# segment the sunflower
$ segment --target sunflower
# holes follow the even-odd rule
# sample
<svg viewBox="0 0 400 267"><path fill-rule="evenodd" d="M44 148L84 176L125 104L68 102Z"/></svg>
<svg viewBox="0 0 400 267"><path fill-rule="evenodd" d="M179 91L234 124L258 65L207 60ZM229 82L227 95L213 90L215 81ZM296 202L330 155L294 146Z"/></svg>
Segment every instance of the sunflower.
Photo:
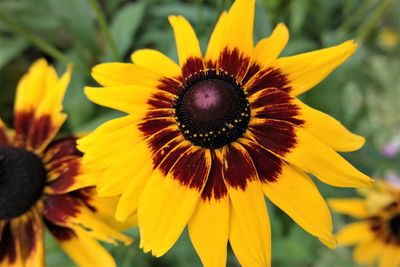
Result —
<svg viewBox="0 0 400 267"><path fill-rule="evenodd" d="M80 266L116 266L111 256L96 240L114 243L119 240L130 244L130 239L116 230L109 219L113 205L116 206L115 198L100 198L96 196L94 188L89 186L95 183L93 177L85 175L81 164L82 154L76 148L76 137L69 137L53 140L66 118L62 111L62 101L71 76L71 69L59 78L54 68L42 59L34 63L18 84L16 96L14 122L14 130L8 129L0 119L0 266L44 266L44 231L46 227L67 254Z"/></svg>
<svg viewBox="0 0 400 267"><path fill-rule="evenodd" d="M306 173L311 173L327 184L340 187L356 187L369 186L372 180L358 171L335 151L354 151L363 145L365 139L351 133L333 118L302 103L296 96L309 90L349 57L357 47L351 40L330 48L290 57L276 59L288 40L288 30L282 23L277 26L270 37L263 39L253 47L254 0L236 0L228 12L222 13L211 36L207 50L203 57L195 32L187 20L180 16L169 16L175 36L179 59L179 65L158 51L145 49L134 52L131 57L134 63L104 63L93 67L92 76L104 87L86 87L85 91L89 99L98 104L128 113L125 117L106 122L88 136L78 141L78 148L85 153L83 161L88 171L101 175L96 188L101 196L121 196L116 213L116 218L123 221L137 210L141 239L140 246L146 252L152 251L154 256L161 256L171 248L187 225L192 243L205 266L225 266L228 241L242 266L269 266L271 245L269 220L264 194L303 228L329 246L335 246L329 209L312 181Z"/></svg>
<svg viewBox="0 0 400 267"><path fill-rule="evenodd" d="M400 267L400 189L392 186L386 183L381 182L372 190L363 190L364 199L359 198L333 199L329 201L330 206L337 212L354 217L359 220L344 227L338 232L337 237L339 244L344 246L353 245L357 245L353 252L353 258L358 264L365 265L371 265L378 261L380 267Z"/></svg>

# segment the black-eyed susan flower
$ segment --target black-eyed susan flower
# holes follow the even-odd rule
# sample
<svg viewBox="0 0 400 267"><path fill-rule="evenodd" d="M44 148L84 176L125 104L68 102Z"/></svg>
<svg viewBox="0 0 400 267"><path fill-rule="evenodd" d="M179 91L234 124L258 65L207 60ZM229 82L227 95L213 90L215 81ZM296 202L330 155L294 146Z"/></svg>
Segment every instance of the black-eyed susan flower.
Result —
<svg viewBox="0 0 400 267"><path fill-rule="evenodd" d="M329 246L335 246L330 213L327 206L313 182L306 173L311 173L330 185L342 187L368 186L372 181L357 170L335 151L352 151L362 146L364 139L351 133L333 118L302 103L296 96L309 90L349 57L357 46L351 41L330 48L291 57L277 58L288 41L288 30L280 23L270 36L253 46L253 33L254 1L237 0L228 12L223 12L211 36L207 50L203 56L194 31L188 21L180 16L168 17L174 31L178 51L179 65L161 53L150 49L136 51L132 56L133 63L104 63L93 68L93 77L104 87L84 89L90 100L101 105L125 112L130 115L105 123L77 144L84 153L84 166L96 173L101 173L97 188L101 196L121 195L116 214L117 219L124 220L137 210L142 246L145 252L151 251L156 256L161 256L171 248L187 225L192 243L205 266L225 266L228 240L242 266L270 266L270 226L264 194L306 230Z"/></svg>
<svg viewBox="0 0 400 267"><path fill-rule="evenodd" d="M365 198L355 198L333 199L329 201L330 206L337 212L354 217L359 220L347 225L337 233L337 237L339 244L345 246L352 245L356 245L353 254L354 261L362 265L372 265L377 262L379 267L396 267L400 266L400 189L389 184L381 182L372 190L368 190L360 191Z"/></svg>
<svg viewBox="0 0 400 267"><path fill-rule="evenodd" d="M14 130L8 129L0 119L0 266L44 266L43 234L46 227L60 245L73 260L81 266L114 266L115 264L110 254L99 244L97 240L113 243L119 240L129 244L130 239L117 231L109 217L116 205L115 198L99 198L92 187L87 186L94 184L94 177L85 175L81 162L81 153L76 148L76 138L70 137L53 140L66 118L62 111L62 101L71 76L71 69L59 78L53 67L49 66L45 60L37 60L18 84L15 105Z"/></svg>

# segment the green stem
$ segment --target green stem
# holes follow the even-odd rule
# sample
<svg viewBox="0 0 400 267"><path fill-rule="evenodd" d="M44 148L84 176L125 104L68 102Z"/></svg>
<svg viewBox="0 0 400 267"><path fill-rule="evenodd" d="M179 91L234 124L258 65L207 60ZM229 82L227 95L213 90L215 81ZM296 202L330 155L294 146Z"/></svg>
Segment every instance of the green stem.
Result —
<svg viewBox="0 0 400 267"><path fill-rule="evenodd" d="M369 20L368 20L362 25L361 26L359 30L358 39L362 42L367 38L370 33L379 22L380 19L391 6L392 4L392 0L385 0L381 2L381 3L376 9L374 13L372 15Z"/></svg>
<svg viewBox="0 0 400 267"><path fill-rule="evenodd" d="M104 14L97 0L88 0L89 3L95 12L96 17L105 36L108 42L114 58L116 61L120 61L121 57L118 50L115 42L110 31Z"/></svg>
<svg viewBox="0 0 400 267"><path fill-rule="evenodd" d="M43 39L38 37L21 26L15 22L6 15L1 12L0 13L0 21L2 22L11 29L15 32L19 34L26 39L36 46L41 50L59 61L64 63L67 64L71 64L73 61L66 55L60 51L55 47Z"/></svg>
<svg viewBox="0 0 400 267"><path fill-rule="evenodd" d="M368 11L376 5L378 4L377 0L370 0L368 1L364 1L362 5L357 8L354 12L354 14L348 15L350 14L345 14L347 15L347 19L343 22L337 30L337 31L342 32L349 32L349 30L366 16L367 16Z"/></svg>

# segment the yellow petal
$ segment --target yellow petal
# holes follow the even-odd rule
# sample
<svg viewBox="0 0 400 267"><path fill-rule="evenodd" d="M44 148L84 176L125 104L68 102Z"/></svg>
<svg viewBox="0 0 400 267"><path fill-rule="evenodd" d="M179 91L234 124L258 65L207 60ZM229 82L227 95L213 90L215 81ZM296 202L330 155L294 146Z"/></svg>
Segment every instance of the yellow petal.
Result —
<svg viewBox="0 0 400 267"><path fill-rule="evenodd" d="M107 121L97 128L91 133L77 141L78 145L78 149L86 153L83 158L85 159L87 153L94 152L98 153L101 158L107 154L101 153L103 148L104 149L111 147L112 146L105 146L111 142L115 148L115 142L119 141L125 137L129 137L124 139L125 145L125 151L131 148L135 145L143 141L143 139L138 129L137 128L137 124L139 120L136 115L128 115L123 117ZM118 147L115 149L123 149L124 147Z"/></svg>
<svg viewBox="0 0 400 267"><path fill-rule="evenodd" d="M50 65L49 65L47 69L47 73L46 74L44 84L45 82L45 87L47 92L53 90L51 89L58 85L56 84L59 83L59 78L57 73L54 67ZM72 69L72 65L68 65L67 68L67 72L71 71Z"/></svg>
<svg viewBox="0 0 400 267"><path fill-rule="evenodd" d="M8 136L7 131L8 131L7 127L4 122L3 122L1 118L0 119L0 145L5 145L7 144L9 140L8 141Z"/></svg>
<svg viewBox="0 0 400 267"><path fill-rule="evenodd" d="M25 234L30 237L27 239L25 245L29 244L32 248L30 252L27 256L25 262L25 266L34 267L40 267L44 266L44 250L43 237L44 233L43 228L43 224L39 214L36 210L33 210L31 214L29 223L30 223L32 228L32 232Z"/></svg>
<svg viewBox="0 0 400 267"><path fill-rule="evenodd" d="M94 87L85 87L85 93L90 100L97 104L124 112L132 114L138 113L143 115L147 110L146 102L150 99L150 97L155 91L156 89L140 85L124 85L122 86L118 86L98 88Z"/></svg>
<svg viewBox="0 0 400 267"><path fill-rule="evenodd" d="M380 191L378 190L380 184L378 182L376 187L368 191L366 195L365 201L367 210L371 214L379 212L384 208L391 203L398 200L395 194L390 193L387 191Z"/></svg>
<svg viewBox="0 0 400 267"><path fill-rule="evenodd" d="M228 186L228 193L231 200L230 227L229 240L233 250L239 262L243 266L253 266L258 267L267 266L271 266L271 237L268 213L260 183L256 181L254 182L248 182L245 191L233 188Z"/></svg>
<svg viewBox="0 0 400 267"><path fill-rule="evenodd" d="M290 216L294 221L311 234L334 245L335 239L332 233L332 222L330 212L325 202L312 180L302 171L294 169L290 165L283 163L282 170L280 175L276 182L264 183L262 184L264 192L269 199L277 206Z"/></svg>
<svg viewBox="0 0 400 267"><path fill-rule="evenodd" d="M201 200L198 204L191 219L190 218L188 229L189 229L189 233L192 243L202 262L203 266L212 267L221 267L226 266L227 254L227 245L229 233L229 198L226 197L218 200Z"/></svg>
<svg viewBox="0 0 400 267"><path fill-rule="evenodd" d="M143 140L137 128L135 116L126 116L124 117L112 120L105 123L94 131L94 132L82 139L78 140L78 148L85 153L83 157L83 162L85 174L92 175L98 179L100 178L99 183L101 182L101 177L105 170L114 164L114 162L119 162L120 157L122 157Z"/></svg>
<svg viewBox="0 0 400 267"><path fill-rule="evenodd" d="M253 32L254 18L255 0L236 0L231 7L229 11L226 23L224 35L222 39L222 48L227 47L231 49L237 48L241 52L250 57L253 53Z"/></svg>
<svg viewBox="0 0 400 267"><path fill-rule="evenodd" d="M72 184L67 187L63 188L57 188L55 189L49 186L44 187L45 192L49 194L53 194L68 193L82 188L95 186L97 184L99 175L94 175L88 171L85 171L83 166L79 166L79 170L77 175L73 177L73 184ZM50 176L51 174L50 172L48 175L47 181L53 181L57 179L59 175Z"/></svg>
<svg viewBox="0 0 400 267"><path fill-rule="evenodd" d="M0 128L3 130L5 130L7 127L3 120L0 118Z"/></svg>
<svg viewBox="0 0 400 267"><path fill-rule="evenodd" d="M294 148L282 158L287 161L314 175L323 182L338 187L371 187L374 181L360 172L342 157L329 147L300 127L295 128L297 143Z"/></svg>
<svg viewBox="0 0 400 267"><path fill-rule="evenodd" d="M67 240L58 240L60 245L65 252L75 261L77 265L84 267L103 266L111 267L115 267L116 264L111 255L92 237L85 231L78 228L74 229L75 235Z"/></svg>
<svg viewBox="0 0 400 267"><path fill-rule="evenodd" d="M14 242L14 244L10 244L9 246L5 247L6 251L5 250L6 255L4 258L3 262L1 262L2 266L13 267L18 267L23 266L24 261L22 253L22 242L21 229L25 226L23 221L21 217L17 217L10 221L9 224L10 229L8 235L9 234L8 238L12 239ZM12 245L14 248L14 261L10 263L10 254L6 254L12 249Z"/></svg>
<svg viewBox="0 0 400 267"><path fill-rule="evenodd" d="M54 83L53 80L51 83L53 87L48 89L46 94L41 101L36 112L36 117L39 117L43 115L50 115L61 112L62 108L62 102L64 98L65 93L70 82L72 73L72 66L68 66L66 71L59 80Z"/></svg>
<svg viewBox="0 0 400 267"><path fill-rule="evenodd" d="M159 257L166 253L173 245L179 237L189 220L196 206L200 196L200 192L183 186L177 181L170 177L164 177L159 171L155 171L147 183L143 191L139 201L138 211L139 227L141 239L140 246L145 252L152 251L153 255Z"/></svg>
<svg viewBox="0 0 400 267"><path fill-rule="evenodd" d="M375 241L365 242L361 243L357 245L353 252L353 257L355 261L359 264L365 264L372 265L376 260L381 253L383 247L381 242L376 240Z"/></svg>
<svg viewBox="0 0 400 267"><path fill-rule="evenodd" d="M179 62L180 66L183 66L189 58L202 58L202 55L199 43L195 33L192 27L188 21L184 17L180 16L169 16L168 18L174 32L178 52Z"/></svg>
<svg viewBox="0 0 400 267"><path fill-rule="evenodd" d="M39 59L31 66L27 74L23 76L18 85L17 89L15 107L15 114L16 142L21 146L23 146L40 154L43 150L54 137L66 119L66 115L61 113L62 109L62 103L64 95L70 81L72 69L70 65L65 73L59 80L53 67L49 65L44 59Z"/></svg>
<svg viewBox="0 0 400 267"><path fill-rule="evenodd" d="M211 165L211 155L209 150L204 150L198 147L192 146L181 154L169 171L166 177L163 177L159 170L155 170L146 185L139 201L138 214L141 237L141 246L145 252L152 250L153 255L157 256L161 256L169 250L179 237L190 218L196 206L204 186L206 182ZM181 147L187 147L187 141L181 143ZM180 150L173 150L169 153L176 153ZM192 188L192 182L197 184ZM187 185L184 181L190 181Z"/></svg>
<svg viewBox="0 0 400 267"><path fill-rule="evenodd" d="M15 111L29 111L37 108L45 95L46 91L46 78L48 71L49 67L45 59L40 59L35 62L31 66L28 71L21 79L18 84L16 94L15 107ZM51 75L54 75L54 72L51 72Z"/></svg>
<svg viewBox="0 0 400 267"><path fill-rule="evenodd" d="M138 177L137 174L143 170L141 169L147 169L152 167L151 165L152 160L150 156L150 152L147 146L146 142L143 141L136 146L131 149L128 153L121 154L103 174L99 180L97 187L99 195L104 196L114 196L122 193L129 188L130 181L132 183L134 178L143 179L142 177ZM151 166L147 167L147 163L151 164L149 165Z"/></svg>
<svg viewBox="0 0 400 267"><path fill-rule="evenodd" d="M39 126L41 119L44 118L49 117L51 125L45 135L41 134L42 128L38 129L35 127L38 125L33 125L33 128L30 133L28 145L38 153L42 152L47 146L54 138L64 123L67 118L66 114L61 113L63 108L62 104L64 97L66 91L70 82L72 73L72 66L68 66L66 71L60 79L54 83L54 81L51 81L52 88L48 88L45 95L44 95L35 112L35 118L39 123L37 123ZM35 135L39 137L35 140Z"/></svg>
<svg viewBox="0 0 400 267"><path fill-rule="evenodd" d="M371 231L369 223L365 221L360 221L362 222L357 222L349 224L339 231L336 236L338 241L339 245L352 245L358 243L367 241L371 241L375 236L373 232Z"/></svg>
<svg viewBox="0 0 400 267"><path fill-rule="evenodd" d="M254 50L254 57L256 61L264 66L268 66L276 60L286 45L288 41L289 37L289 32L287 28L283 23L279 23L275 28L272 33L268 38L263 39L258 42Z"/></svg>
<svg viewBox="0 0 400 267"><path fill-rule="evenodd" d="M379 263L378 266L381 267L397 267L400 265L399 252L399 248L396 246L385 246L381 251L379 259Z"/></svg>
<svg viewBox="0 0 400 267"><path fill-rule="evenodd" d="M296 99L295 104L300 107L300 112L299 119L302 119L306 122L303 126L306 130L316 137L321 141L337 151L343 152L352 151L356 150L362 147L365 142L365 138L361 136L352 133L348 130L338 121L332 117L320 111L314 109L304 104L300 100Z"/></svg>
<svg viewBox="0 0 400 267"><path fill-rule="evenodd" d="M101 197L96 194L96 190L93 188L88 188L80 191L80 192L85 191L86 196L90 196L84 200L87 204L95 209L94 213L100 220L111 227L116 230L125 230L132 227L137 225L137 214L135 214L128 219L124 222L120 222L115 219L115 211L120 198L119 196L113 197Z"/></svg>
<svg viewBox="0 0 400 267"><path fill-rule="evenodd" d="M227 23L227 18L228 14L225 10L220 16L218 21L214 29L210 38L205 56L206 61L210 60L214 62L216 62L219 57L221 52L224 47L222 47L222 41L224 37L225 30Z"/></svg>
<svg viewBox="0 0 400 267"><path fill-rule="evenodd" d="M354 198L345 198L341 199L330 199L328 202L330 207L336 212L355 217L356 218L365 218L369 215L367 210L366 203L366 202L360 199Z"/></svg>
<svg viewBox="0 0 400 267"><path fill-rule="evenodd" d="M52 111L61 111L61 103L63 99L65 91L69 83L72 71L72 67L68 66L66 73L59 79L54 67L50 65L44 59L40 59L33 63L28 72L21 79L17 88L15 107L16 111L29 111L38 109L42 105L46 105L53 97L53 105L56 105L54 109L49 110L46 114Z"/></svg>
<svg viewBox="0 0 400 267"><path fill-rule="evenodd" d="M140 197L148 179L151 175L153 168L151 161L150 161L142 167L139 171L135 172L131 172L130 182L129 180L121 184L125 187L125 189L122 194L116 210L115 216L118 221L124 221L132 215L137 209Z"/></svg>
<svg viewBox="0 0 400 267"><path fill-rule="evenodd" d="M291 94L298 95L307 91L316 85L352 55L357 46L353 41L347 41L339 45L328 48L306 53L300 54L295 56L279 58L273 65L282 71L288 77L289 83L292 89Z"/></svg>
<svg viewBox="0 0 400 267"><path fill-rule="evenodd" d="M89 235L97 239L105 242L112 243L116 244L116 241L122 241L125 245L129 245L133 240L127 236L121 233L117 230L108 225L97 216L94 212L90 210L85 206L81 206L79 214L74 217L70 217L70 221L76 224L72 229L77 230L82 226L87 230Z"/></svg>
<svg viewBox="0 0 400 267"><path fill-rule="evenodd" d="M181 70L179 66L173 61L162 53L156 50L150 49L142 49L134 52L131 56L131 60L136 64L146 69L150 70L163 76L170 77L175 77L181 75Z"/></svg>
<svg viewBox="0 0 400 267"><path fill-rule="evenodd" d="M91 74L96 81L103 86L110 86L133 85L140 85L152 87L156 86L160 77L160 75L151 71L134 64L126 63L102 63L94 67Z"/></svg>
<svg viewBox="0 0 400 267"><path fill-rule="evenodd" d="M78 148L85 152L85 149L89 147L95 143L97 143L99 138L112 134L121 129L134 125L133 129L136 128L136 124L138 120L134 115L128 115L123 117L115 119L110 120L104 123L98 127L92 132L84 137L77 140Z"/></svg>

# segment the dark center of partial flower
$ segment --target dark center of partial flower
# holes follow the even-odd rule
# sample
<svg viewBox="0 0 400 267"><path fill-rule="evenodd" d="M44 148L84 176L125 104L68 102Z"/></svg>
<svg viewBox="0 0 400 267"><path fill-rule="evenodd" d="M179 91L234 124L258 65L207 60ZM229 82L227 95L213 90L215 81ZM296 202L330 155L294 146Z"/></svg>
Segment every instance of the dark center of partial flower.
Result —
<svg viewBox="0 0 400 267"><path fill-rule="evenodd" d="M400 214L397 215L390 219L389 224L391 232L392 233L398 237L400 238Z"/></svg>
<svg viewBox="0 0 400 267"><path fill-rule="evenodd" d="M41 159L33 153L21 148L11 147L0 147L0 219L10 219L21 215L28 211L36 202L41 197L46 180L46 171Z"/></svg>
<svg viewBox="0 0 400 267"><path fill-rule="evenodd" d="M247 128L250 117L249 103L243 90L231 77L225 74L217 74L208 70L200 73L197 77L191 76L190 80L186 80L181 92L176 99L175 108L176 119L179 127L185 138L194 144L206 148L210 148L214 149L219 148L234 141L243 135Z"/></svg>

